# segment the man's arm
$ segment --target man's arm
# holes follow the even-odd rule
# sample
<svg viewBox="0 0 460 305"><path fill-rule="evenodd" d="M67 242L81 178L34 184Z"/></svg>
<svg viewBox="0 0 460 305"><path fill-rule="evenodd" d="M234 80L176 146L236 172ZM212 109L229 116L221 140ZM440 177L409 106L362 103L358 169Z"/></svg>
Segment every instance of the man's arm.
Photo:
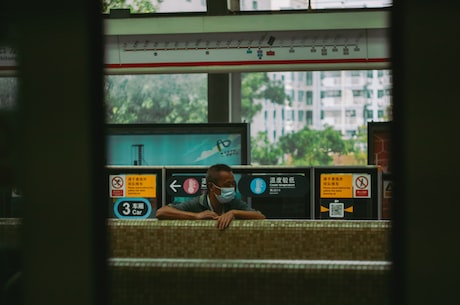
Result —
<svg viewBox="0 0 460 305"><path fill-rule="evenodd" d="M258 211L252 210L230 210L225 213L217 218L217 226L219 230L223 230L229 226L233 219L265 219L265 215Z"/></svg>
<svg viewBox="0 0 460 305"><path fill-rule="evenodd" d="M208 210L198 213L180 210L170 206L163 206L157 210L156 214L156 218L162 220L162 219L177 220L190 220L211 219L215 219L217 216L217 214L213 212Z"/></svg>
<svg viewBox="0 0 460 305"><path fill-rule="evenodd" d="M254 211L248 210L230 210L232 211L228 211L233 213L235 219L265 219L265 215L258 211L252 210Z"/></svg>

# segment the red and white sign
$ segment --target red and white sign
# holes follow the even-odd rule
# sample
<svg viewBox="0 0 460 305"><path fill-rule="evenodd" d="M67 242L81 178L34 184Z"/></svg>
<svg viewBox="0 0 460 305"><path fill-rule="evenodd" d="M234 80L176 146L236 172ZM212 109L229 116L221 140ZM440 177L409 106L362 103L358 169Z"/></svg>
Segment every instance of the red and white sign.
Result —
<svg viewBox="0 0 460 305"><path fill-rule="evenodd" d="M371 196L371 175L367 174L353 174L353 184L354 198L370 198Z"/></svg>

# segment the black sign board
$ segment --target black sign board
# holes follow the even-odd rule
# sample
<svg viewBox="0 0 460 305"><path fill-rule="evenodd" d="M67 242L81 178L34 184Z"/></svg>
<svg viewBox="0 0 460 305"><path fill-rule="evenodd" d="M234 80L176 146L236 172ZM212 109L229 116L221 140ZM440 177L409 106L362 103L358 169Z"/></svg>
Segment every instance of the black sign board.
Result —
<svg viewBox="0 0 460 305"><path fill-rule="evenodd" d="M304 175L288 174L283 175L273 174L268 175L246 175L241 178L238 184L238 188L243 195L253 197L300 197L305 195L308 191L307 179Z"/></svg>
<svg viewBox="0 0 460 305"><path fill-rule="evenodd" d="M166 184L167 188L167 193L172 196L177 197L193 197L199 195L206 189L206 185L205 176L189 175L176 175L168 178Z"/></svg>

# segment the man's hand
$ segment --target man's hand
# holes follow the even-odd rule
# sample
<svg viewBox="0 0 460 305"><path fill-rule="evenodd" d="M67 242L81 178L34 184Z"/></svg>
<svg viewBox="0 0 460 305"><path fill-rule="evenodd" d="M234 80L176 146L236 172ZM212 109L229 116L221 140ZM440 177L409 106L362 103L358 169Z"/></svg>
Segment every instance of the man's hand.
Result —
<svg viewBox="0 0 460 305"><path fill-rule="evenodd" d="M196 219L198 220L213 219L217 219L218 215L215 212L208 210L204 211L201 212L197 213L196 214Z"/></svg>
<svg viewBox="0 0 460 305"><path fill-rule="evenodd" d="M223 230L227 228L235 217L232 211L229 211L217 217L217 227L219 230Z"/></svg>

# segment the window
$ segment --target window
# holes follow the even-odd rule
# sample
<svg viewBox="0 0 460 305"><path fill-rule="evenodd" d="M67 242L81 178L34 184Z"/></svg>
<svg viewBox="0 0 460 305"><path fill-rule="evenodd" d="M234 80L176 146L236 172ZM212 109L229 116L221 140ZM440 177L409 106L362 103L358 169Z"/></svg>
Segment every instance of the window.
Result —
<svg viewBox="0 0 460 305"><path fill-rule="evenodd" d="M17 92L18 82L17 78L13 77L0 77L0 111L9 111L14 110L17 104Z"/></svg>
<svg viewBox="0 0 460 305"><path fill-rule="evenodd" d="M307 111L306 112L306 124L309 126L313 125L313 112L309 110Z"/></svg>
<svg viewBox="0 0 460 305"><path fill-rule="evenodd" d="M317 71L311 72L295 71L294 82L287 84L278 81L290 72L266 72L242 73L241 104L242 118L251 124L251 137L256 138L259 132L269 136L267 149L278 147L285 136L299 134L307 127L316 133L319 139L323 130L329 127L339 133L342 141L348 141L346 130L350 130L357 134L365 130L368 120L391 120L391 73L382 69L382 82L372 82L372 89L369 89L368 83L356 84L346 81L352 74L339 71ZM110 75L105 78L107 121L111 123L148 123L207 122L207 74L185 74L143 75ZM343 75L344 81L337 84L323 82L321 78L329 77ZM289 99L294 92L293 87L298 88L296 97L305 101L300 103L289 103ZM379 93L386 96L376 101L369 92ZM279 165L289 165L290 159L278 158ZM267 73L271 77L255 77L256 73ZM306 90L305 79L311 79L312 85ZM365 147L365 142L355 142L354 147ZM364 141L365 137L358 136L352 141ZM360 71L362 76L370 75L370 71ZM295 164L303 164L299 158ZM372 70L373 75L377 75L377 70ZM314 104L314 96L319 101ZM252 158L254 165L258 160ZM264 141L252 141L260 144ZM305 78L298 77L302 73ZM354 162L350 159L346 162ZM334 165L329 163L324 165ZM270 88L267 92L263 91Z"/></svg>
<svg viewBox="0 0 460 305"><path fill-rule="evenodd" d="M300 110L298 112L298 122L303 122L304 120L304 111Z"/></svg>
<svg viewBox="0 0 460 305"><path fill-rule="evenodd" d="M201 123L207 122L207 80L205 74L168 74L164 75L112 75L106 76L105 85L106 121L110 123Z"/></svg>
<svg viewBox="0 0 460 305"><path fill-rule="evenodd" d="M319 0L315 1L301 0L293 0L289 1L283 0L260 1L257 7L257 1L251 1L240 0L240 8L242 11L247 10L304 10L309 8L308 5L310 3L312 9L346 9L386 7L392 6L392 0L344 0L340 1L328 0ZM253 5L249 7L250 3Z"/></svg>
<svg viewBox="0 0 460 305"><path fill-rule="evenodd" d="M165 13L188 12L203 12L207 11L206 0L130 0L122 1L102 0L102 7L103 13L109 13L111 9L130 9L131 14L150 13Z"/></svg>
<svg viewBox="0 0 460 305"><path fill-rule="evenodd" d="M298 93L298 102L304 102L305 100L305 92L303 90L299 90Z"/></svg>
<svg viewBox="0 0 460 305"><path fill-rule="evenodd" d="M313 103L313 92L311 91L307 91L306 94L306 104L308 105L312 105Z"/></svg>
<svg viewBox="0 0 460 305"><path fill-rule="evenodd" d="M276 121L276 115L268 123L262 112L253 116L251 122L251 137L257 137L257 132L263 132L277 137L269 137L270 147L277 147L282 144L284 136L301 134L303 129L307 127L320 138L321 132L327 128L331 128L340 134L341 141L355 141L352 146L361 149L366 149L367 142L365 135L359 136L366 129L368 120L391 120L391 98L382 99L377 102L368 94L374 92L377 96L377 90L381 90L385 93L391 93L391 74L384 70L382 82L373 82L371 90L367 81L353 84L350 80L358 75L362 76L364 80L368 80L367 75L377 75L377 70L366 71L351 71L353 72L333 71L295 72L294 81L287 84L282 84L286 96L291 96L293 91L291 87L298 88L296 98L305 102L291 104L287 103L281 104L265 99L263 107L272 111L281 111L282 120ZM356 160L351 157L347 159L348 165L362 164L362 152L356 151ZM269 72L271 81L292 72ZM280 156L278 160L279 164L290 165L289 160ZM324 82L326 78L337 78L335 77L345 78L338 82ZM311 79L311 87L306 90L306 79ZM315 93L319 100L316 105L314 101ZM251 158L253 163L257 165L257 159ZM295 164L303 164L301 160L297 160ZM268 84L259 84L261 89ZM354 139L350 139L350 135L357 135ZM322 165L333 165L333 162ZM301 141L293 141L300 145ZM298 77L301 73L304 77ZM376 109L380 110L379 115Z"/></svg>
<svg viewBox="0 0 460 305"><path fill-rule="evenodd" d="M313 83L313 72L306 72L306 84L307 86L311 86Z"/></svg>
<svg viewBox="0 0 460 305"><path fill-rule="evenodd" d="M321 98L337 97L341 97L342 95L342 91L340 90L329 90L325 91L321 91Z"/></svg>

